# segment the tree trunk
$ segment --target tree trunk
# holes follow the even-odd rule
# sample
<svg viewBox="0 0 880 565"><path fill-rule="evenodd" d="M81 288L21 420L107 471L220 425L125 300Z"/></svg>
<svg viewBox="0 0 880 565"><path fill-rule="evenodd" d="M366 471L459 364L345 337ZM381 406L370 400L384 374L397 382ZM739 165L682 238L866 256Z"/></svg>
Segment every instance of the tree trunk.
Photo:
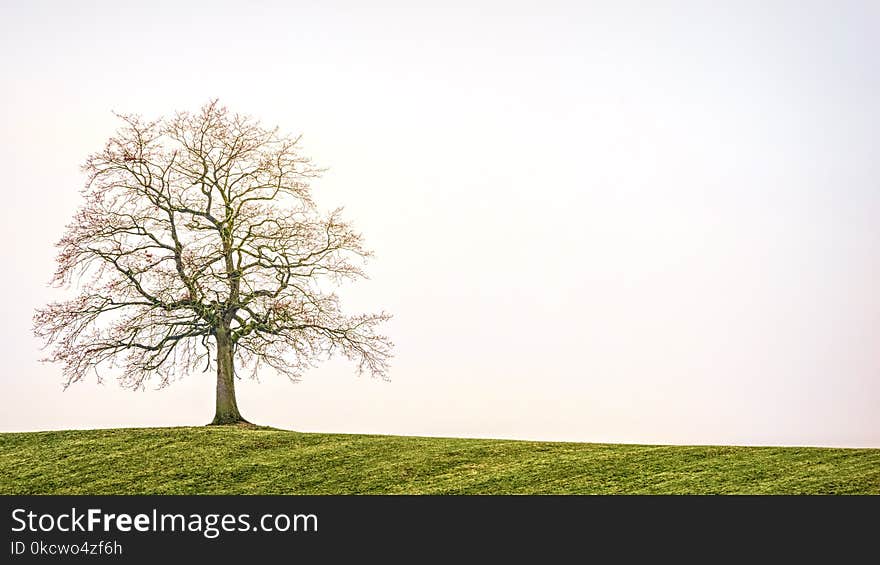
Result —
<svg viewBox="0 0 880 565"><path fill-rule="evenodd" d="M229 328L220 327L216 330L217 356L216 412L212 425L232 424L246 422L239 413L235 396L233 353L234 345L232 341Z"/></svg>

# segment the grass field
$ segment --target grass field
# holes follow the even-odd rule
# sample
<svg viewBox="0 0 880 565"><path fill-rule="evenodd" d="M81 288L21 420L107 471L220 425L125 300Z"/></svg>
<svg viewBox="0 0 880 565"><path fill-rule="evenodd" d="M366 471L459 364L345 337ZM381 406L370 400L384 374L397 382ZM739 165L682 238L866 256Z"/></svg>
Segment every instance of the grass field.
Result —
<svg viewBox="0 0 880 565"><path fill-rule="evenodd" d="M773 447L653 446L303 433L266 428L201 427L193 428L124 429L0 434L0 494L563 494L880 494L880 449L777 448Z"/></svg>

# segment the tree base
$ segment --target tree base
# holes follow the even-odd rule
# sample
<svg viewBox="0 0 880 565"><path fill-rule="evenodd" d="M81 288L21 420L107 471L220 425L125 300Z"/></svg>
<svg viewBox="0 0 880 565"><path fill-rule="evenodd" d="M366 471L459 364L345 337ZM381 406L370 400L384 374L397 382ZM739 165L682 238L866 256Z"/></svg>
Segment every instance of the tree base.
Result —
<svg viewBox="0 0 880 565"><path fill-rule="evenodd" d="M233 417L215 417L213 421L206 425L211 426L226 426L249 427L257 427L256 425L240 417L237 418Z"/></svg>

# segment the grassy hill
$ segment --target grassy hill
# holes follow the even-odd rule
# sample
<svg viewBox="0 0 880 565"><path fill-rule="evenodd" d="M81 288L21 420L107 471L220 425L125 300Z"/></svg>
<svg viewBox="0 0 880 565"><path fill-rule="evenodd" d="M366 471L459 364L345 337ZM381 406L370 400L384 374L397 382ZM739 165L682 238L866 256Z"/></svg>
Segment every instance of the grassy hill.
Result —
<svg viewBox="0 0 880 565"><path fill-rule="evenodd" d="M194 428L125 429L0 434L0 493L5 494L434 494L681 494L720 493L763 494L880 494L880 449L777 448L773 447L650 446L302 433L265 428L202 427Z"/></svg>

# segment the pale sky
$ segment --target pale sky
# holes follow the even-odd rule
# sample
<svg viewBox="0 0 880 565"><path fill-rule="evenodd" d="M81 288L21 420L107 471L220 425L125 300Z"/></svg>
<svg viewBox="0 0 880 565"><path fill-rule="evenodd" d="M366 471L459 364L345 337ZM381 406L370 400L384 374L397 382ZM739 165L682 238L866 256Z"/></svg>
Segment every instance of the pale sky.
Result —
<svg viewBox="0 0 880 565"><path fill-rule="evenodd" d="M331 170L312 187L325 208L341 204L376 254L369 280L341 290L349 311L385 309L396 316L385 330L397 345L389 382L356 376L353 365L337 360L312 371L297 385L269 372L238 386L241 413L255 423L304 431L644 443L880 446L880 2L859 2L204 2L3 2L0 11L2 226L3 303L0 431L204 424L213 417L215 374L194 374L162 391L132 392L89 380L62 392L60 367L38 363L42 351L30 332L33 309L66 294L48 287L57 241L79 202L80 164L116 130L112 110L158 117L179 110L195 110L210 98L303 136L304 152Z"/></svg>

